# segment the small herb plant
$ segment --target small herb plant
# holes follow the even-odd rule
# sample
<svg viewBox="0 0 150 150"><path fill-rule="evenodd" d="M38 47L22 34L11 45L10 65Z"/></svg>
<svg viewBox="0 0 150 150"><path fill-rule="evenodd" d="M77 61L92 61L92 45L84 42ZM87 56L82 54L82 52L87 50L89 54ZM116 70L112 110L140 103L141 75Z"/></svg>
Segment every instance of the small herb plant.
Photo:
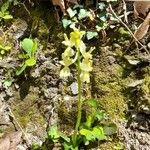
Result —
<svg viewBox="0 0 150 150"><path fill-rule="evenodd" d="M12 14L11 16L8 10L9 6L9 1L8 1L6 2L1 6L0 11L0 22L2 19L5 20L12 19L13 18Z"/></svg>
<svg viewBox="0 0 150 150"><path fill-rule="evenodd" d="M63 140L63 146L65 150L78 150L83 144L86 145L97 140L105 140L107 139L107 135L110 135L116 132L116 125L114 124L105 125L100 122L105 119L105 113L101 111L99 111L97 107L97 103L95 99L93 99L85 101L82 100L82 85L84 82L89 83L90 81L90 73L92 70L92 51L94 50L94 46L88 50L85 44L82 39L85 35L86 33L85 31L81 31L75 27L74 27L72 32L70 34L70 39L65 33L64 35L65 41L61 42L67 47L63 54L62 55L62 59L61 63L63 66L62 70L60 72L60 76L63 77L68 77L70 74L70 68L68 68L72 65L75 65L77 72L78 93L77 110L77 119L74 132L73 134L69 136L69 137L63 134L59 131L57 126L54 126L49 129L48 134L49 139L50 139L54 142L58 142L58 140ZM88 116L87 114L86 120L85 122L81 122L82 114L82 110L83 104L87 104L91 109L91 111Z"/></svg>
<svg viewBox="0 0 150 150"><path fill-rule="evenodd" d="M36 61L35 54L37 50L37 46L38 46L36 41L28 38L26 38L21 42L21 46L25 53L26 54L21 55L20 57L25 59L25 61L20 69L16 71L16 75L20 75L26 68L27 67L31 67L35 65L36 63Z"/></svg>

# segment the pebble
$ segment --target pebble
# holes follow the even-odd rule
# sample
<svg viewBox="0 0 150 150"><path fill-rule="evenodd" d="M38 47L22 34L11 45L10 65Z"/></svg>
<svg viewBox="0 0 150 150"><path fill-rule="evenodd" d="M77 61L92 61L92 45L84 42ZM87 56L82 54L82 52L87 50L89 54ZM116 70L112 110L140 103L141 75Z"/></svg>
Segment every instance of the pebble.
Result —
<svg viewBox="0 0 150 150"><path fill-rule="evenodd" d="M78 93L78 86L77 82L73 82L70 86L72 94L75 95L79 94Z"/></svg>

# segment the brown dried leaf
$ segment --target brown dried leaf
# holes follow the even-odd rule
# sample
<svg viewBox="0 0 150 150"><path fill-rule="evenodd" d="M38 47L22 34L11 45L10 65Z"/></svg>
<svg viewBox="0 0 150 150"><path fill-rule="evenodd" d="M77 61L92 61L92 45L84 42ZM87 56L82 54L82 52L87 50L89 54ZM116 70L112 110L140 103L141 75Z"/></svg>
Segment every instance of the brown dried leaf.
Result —
<svg viewBox="0 0 150 150"><path fill-rule="evenodd" d="M150 7L150 1L135 1L134 4L134 15L137 16L140 14L144 14L142 15L146 16L146 14L148 11Z"/></svg>
<svg viewBox="0 0 150 150"><path fill-rule="evenodd" d="M65 5L65 1L63 0L52 0L53 5L58 6L60 7L62 12L63 12L64 15L65 13L66 8ZM68 0L66 1L72 3L77 4L77 0Z"/></svg>
<svg viewBox="0 0 150 150"><path fill-rule="evenodd" d="M64 0L52 0L53 5L58 6L60 7L62 12L65 13L65 5Z"/></svg>
<svg viewBox="0 0 150 150"><path fill-rule="evenodd" d="M0 139L0 150L16 150L17 145L18 145L21 140L22 132L18 131L16 132L14 132L6 135L4 138Z"/></svg>
<svg viewBox="0 0 150 150"><path fill-rule="evenodd" d="M142 24L141 24L135 32L134 35L138 40L142 39L146 34L148 31L150 24L150 11L149 13Z"/></svg>
<svg viewBox="0 0 150 150"><path fill-rule="evenodd" d="M10 146L9 150L15 150L17 146L20 142L21 140L22 132L20 131L15 132L10 134L9 133L10 143L11 141Z"/></svg>
<svg viewBox="0 0 150 150"><path fill-rule="evenodd" d="M135 30L134 36L139 40L140 40L145 36L148 31L150 22L150 11L149 13L142 24L140 24L140 25L136 31Z"/></svg>
<svg viewBox="0 0 150 150"><path fill-rule="evenodd" d="M1 139L0 140L0 149L3 150L9 150L10 146L10 141L9 137L6 136L5 138Z"/></svg>

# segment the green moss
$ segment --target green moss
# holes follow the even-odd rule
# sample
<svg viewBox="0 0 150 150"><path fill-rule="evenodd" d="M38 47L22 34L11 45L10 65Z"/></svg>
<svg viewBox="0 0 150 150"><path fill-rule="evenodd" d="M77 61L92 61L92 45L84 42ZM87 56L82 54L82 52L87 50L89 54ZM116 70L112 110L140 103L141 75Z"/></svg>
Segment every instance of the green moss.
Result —
<svg viewBox="0 0 150 150"><path fill-rule="evenodd" d="M102 52L100 59L99 63L98 61L94 68L94 80L93 89L94 97L97 97L98 100L103 109L105 109L106 113L108 113L109 117L113 120L122 119L125 117L125 112L127 109L127 104L126 104L124 95L122 91L123 89L124 80L127 80L122 78L124 72L124 68L118 64L110 64L107 56L110 52L105 47L105 51L101 50Z"/></svg>
<svg viewBox="0 0 150 150"><path fill-rule="evenodd" d="M125 116L124 112L127 108L126 103L125 105L124 97L121 92L121 87L115 83L109 83L105 85L99 85L99 87L104 93L104 95L99 98L99 102L109 115L110 118L114 120L115 118L115 120L119 119L123 119Z"/></svg>
<svg viewBox="0 0 150 150"><path fill-rule="evenodd" d="M32 92L32 89L29 94L23 99L25 100L20 100L20 97L18 92L15 93L15 98L16 98L13 102L11 107L15 117L20 125L24 128L25 128L30 124L35 124L38 128L39 126L39 130L43 130L43 134L46 129L45 128L46 121L43 116L39 110L39 109L36 104L37 98L38 100L38 96L37 92L39 91L35 92Z"/></svg>

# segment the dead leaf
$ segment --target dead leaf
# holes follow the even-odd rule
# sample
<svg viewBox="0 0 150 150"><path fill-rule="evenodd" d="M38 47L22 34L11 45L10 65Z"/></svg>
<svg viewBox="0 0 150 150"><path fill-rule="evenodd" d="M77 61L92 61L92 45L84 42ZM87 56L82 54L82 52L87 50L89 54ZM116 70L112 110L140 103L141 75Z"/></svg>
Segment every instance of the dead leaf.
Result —
<svg viewBox="0 0 150 150"><path fill-rule="evenodd" d="M9 150L10 146L10 141L9 137L6 136L6 137L0 140L0 146L1 150Z"/></svg>
<svg viewBox="0 0 150 150"><path fill-rule="evenodd" d="M150 11L149 13L142 24L141 24L135 32L134 35L138 40L142 39L146 34L148 31L150 24Z"/></svg>
<svg viewBox="0 0 150 150"><path fill-rule="evenodd" d="M60 7L62 12L63 12L64 15L65 13L66 8L65 5L65 1L63 0L52 0L53 5L55 6L59 6ZM71 3L77 4L77 0L66 0Z"/></svg>
<svg viewBox="0 0 150 150"><path fill-rule="evenodd" d="M18 132L15 132L7 134L6 135L4 138L0 139L0 150L16 150L17 145L18 145L21 140L22 132L20 131L16 131Z"/></svg>
<svg viewBox="0 0 150 150"><path fill-rule="evenodd" d="M139 16L139 14L144 14L142 15L146 16L146 14L148 11L150 7L150 1L135 1L134 4L134 14L135 16Z"/></svg>

